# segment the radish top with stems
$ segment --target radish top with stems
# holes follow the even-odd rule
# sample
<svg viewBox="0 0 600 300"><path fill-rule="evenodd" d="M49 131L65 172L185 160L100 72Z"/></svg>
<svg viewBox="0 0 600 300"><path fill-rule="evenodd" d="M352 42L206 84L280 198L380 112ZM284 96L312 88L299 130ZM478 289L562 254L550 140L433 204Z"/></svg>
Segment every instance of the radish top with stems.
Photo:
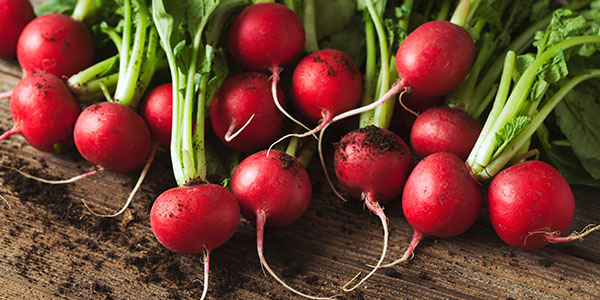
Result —
<svg viewBox="0 0 600 300"><path fill-rule="evenodd" d="M54 13L38 17L31 21L23 30L19 38L17 49L17 55L19 63L24 72L45 71L60 77L72 75L81 70L89 66L93 63L95 48L94 42L91 34L84 24L74 20L68 16L60 14Z"/></svg>
<svg viewBox="0 0 600 300"><path fill-rule="evenodd" d="M281 4L275 3L259 3L248 6L236 16L228 31L228 49L233 58L244 68L250 70L267 70L272 71L282 66L286 66L292 63L302 54L305 41L305 33L302 21L292 10Z"/></svg>
<svg viewBox="0 0 600 300"><path fill-rule="evenodd" d="M12 94L10 103L11 113L14 123L14 127L2 135L1 139L13 134L22 134L25 139L32 147L45 152L59 152L64 148L73 146L73 132L75 123L82 109L61 79L49 73L41 72L33 72L27 74L15 87Z"/></svg>
<svg viewBox="0 0 600 300"><path fill-rule="evenodd" d="M0 39L0 59L7 59L14 58L16 54L17 43L19 38L19 36L23 29L35 16L33 8L31 4L28 0L0 0L0 35L3 39Z"/></svg>

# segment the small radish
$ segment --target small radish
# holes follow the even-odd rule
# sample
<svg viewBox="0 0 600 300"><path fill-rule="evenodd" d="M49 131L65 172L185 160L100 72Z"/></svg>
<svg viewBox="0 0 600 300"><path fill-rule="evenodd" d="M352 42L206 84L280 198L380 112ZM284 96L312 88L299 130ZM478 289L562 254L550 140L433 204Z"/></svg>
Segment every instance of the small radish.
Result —
<svg viewBox="0 0 600 300"><path fill-rule="evenodd" d="M251 222L256 222L257 242L257 249L261 265L280 283L294 293L312 299L331 299L307 295L292 288L280 279L268 265L263 253L263 238L265 225L278 227L288 225L300 218L306 210L310 202L312 190L308 175L305 170L295 158L283 152L276 150L263 150L248 157L239 164L233 174L230 183L232 192L239 203L242 215Z"/></svg>
<svg viewBox="0 0 600 300"><path fill-rule="evenodd" d="M232 149L243 152L253 152L269 145L279 134L283 126L283 116L276 107L270 90L270 83L267 75L259 72L248 72L235 75L225 80L221 87L212 100L210 106L210 118L213 130L222 142ZM283 92L278 88L278 101L284 104Z"/></svg>
<svg viewBox="0 0 600 300"><path fill-rule="evenodd" d="M445 101L445 97L442 96L432 97L425 96L420 94L416 91L410 91L412 92L403 94L400 100L400 105L394 105L394 109L393 120L400 124L405 128L410 130L418 115L430 108L443 105Z"/></svg>
<svg viewBox="0 0 600 300"><path fill-rule="evenodd" d="M595 230L599 230L600 226L586 228L584 232L566 237L558 237L568 229L574 216L575 202L570 186L562 175L555 169L547 163L539 161L526 161L503 170L494 177L488 190L488 204L490 220L496 232L502 240L511 246L522 249L535 249L543 247L550 243L566 242L581 238Z"/></svg>
<svg viewBox="0 0 600 300"><path fill-rule="evenodd" d="M239 13L233 21L228 32L228 48L231 55L237 63L247 70L260 71L269 71L272 75L271 91L276 106L286 117L307 129L309 129L285 111L277 97L277 91L280 69L293 63L303 52L305 41L305 31L302 21L295 12L282 4L274 3L257 3L247 7Z"/></svg>
<svg viewBox="0 0 600 300"><path fill-rule="evenodd" d="M103 102L89 106L81 113L75 124L74 133L75 144L80 153L86 160L107 170L118 173L128 173L144 165L151 151L151 138L150 133L144 121L136 112L124 105L114 102Z"/></svg>
<svg viewBox="0 0 600 300"><path fill-rule="evenodd" d="M369 126L350 132L342 138L336 148L334 158L334 167L337 178L347 191L354 197L364 200L367 207L380 218L384 231L384 241L381 257L371 272L362 279L355 287L351 288L344 286L344 290L349 291L355 289L372 275L381 265L387 251L388 231L387 219L380 205L400 196L407 177L413 164L409 148L395 133L373 126Z"/></svg>
<svg viewBox="0 0 600 300"><path fill-rule="evenodd" d="M17 42L23 29L35 16L31 3L27 0L0 0L0 36L2 37L0 40L0 59L10 59L15 57L16 55Z"/></svg>
<svg viewBox="0 0 600 300"><path fill-rule="evenodd" d="M479 216L483 205L483 194L480 184L471 173L465 162L454 154L443 152L439 152L427 156L417 164L409 176L404 187L402 198L402 205L404 214L407 220L413 228L414 232L410 245L401 258L385 266L388 267L407 260L411 257L416 247L425 235L429 235L444 238L451 237L461 234L472 226Z"/></svg>
<svg viewBox="0 0 600 300"><path fill-rule="evenodd" d="M170 146L172 122L172 83L166 83L155 88L148 93L142 103L140 110L141 115L146 122L153 138L159 143L159 145L168 150Z"/></svg>
<svg viewBox="0 0 600 300"><path fill-rule="evenodd" d="M305 118L314 123L320 122L320 125L308 134L315 133L329 123L334 116L359 106L362 93L362 77L358 69L350 57L338 50L324 49L312 53L301 60L295 68L292 83L292 98L297 109Z"/></svg>
<svg viewBox="0 0 600 300"><path fill-rule="evenodd" d="M183 186L170 189L164 192L154 201L150 214L150 224L153 232L159 242L165 247L173 252L185 254L195 254L202 253L204 261L204 287L201 299L205 297L208 289L209 267L209 255L212 250L219 247L232 237L236 230L240 219L240 212L238 204L231 192L216 184L202 184L201 185Z"/></svg>
<svg viewBox="0 0 600 300"><path fill-rule="evenodd" d="M17 55L19 63L25 73L42 70L59 77L70 76L84 69L93 63L95 48L94 41L91 34L84 24L73 19L65 15L55 13L40 16L34 19L24 28L19 38L17 46Z"/></svg>
<svg viewBox="0 0 600 300"><path fill-rule="evenodd" d="M462 110L442 106L432 108L419 115L412 127L410 134L410 141L411 147L418 158L422 158L437 152L449 152L456 155L463 160L466 160L476 142L481 131L482 127L478 122Z"/></svg>
<svg viewBox="0 0 600 300"><path fill-rule="evenodd" d="M14 126L9 130L0 136L0 140L15 134L21 134L32 147L45 152L60 152L63 148L72 146L74 125L81 111L80 106L62 80L51 74L43 72L33 72L28 74L17 84L12 92L10 105Z"/></svg>

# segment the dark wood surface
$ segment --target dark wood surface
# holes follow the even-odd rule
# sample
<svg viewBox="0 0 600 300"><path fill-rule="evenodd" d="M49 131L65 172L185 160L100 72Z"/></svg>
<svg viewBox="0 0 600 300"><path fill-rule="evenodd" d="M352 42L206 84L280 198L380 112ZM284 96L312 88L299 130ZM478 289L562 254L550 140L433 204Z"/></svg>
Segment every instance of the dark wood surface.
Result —
<svg viewBox="0 0 600 300"><path fill-rule="evenodd" d="M146 181L126 214L112 219L101 219L90 214L81 204L83 199L101 213L119 210L137 178L137 174L121 175L106 173L68 185L51 186L27 180L11 170L0 168L0 214L0 299L199 299L202 285L202 257L171 254L155 240L150 229L148 215L153 199L174 183L167 151L160 151ZM448 239L426 237L416 251L414 259L390 269L381 270L355 292L344 295L343 299L600 299L600 233L594 233L583 240L533 251L523 251L506 246L495 234L484 211L477 223L461 236ZM376 262L381 250L382 230L378 219L367 211L359 201L342 202L333 195L324 180L320 167L314 162L308 169L313 183L313 200L306 214L297 222L284 228L266 228L265 255L273 269L292 286L304 292L326 296L338 293L341 286L358 272L369 272L367 264ZM209 299L298 299L262 271L256 252L254 226L243 219L230 242L212 252ZM15 136L0 142L0 164L14 166L45 177L66 178L89 170L92 166L74 152L58 155L40 153ZM579 230L591 223L600 223L600 190L578 186L573 186L577 205L575 218L569 230ZM413 233L402 214L400 199L386 205L386 212L390 221L389 259L400 257ZM0 61L0 91L10 90L18 81L21 73L15 61ZM0 101L0 129L7 130L12 126L9 100Z"/></svg>

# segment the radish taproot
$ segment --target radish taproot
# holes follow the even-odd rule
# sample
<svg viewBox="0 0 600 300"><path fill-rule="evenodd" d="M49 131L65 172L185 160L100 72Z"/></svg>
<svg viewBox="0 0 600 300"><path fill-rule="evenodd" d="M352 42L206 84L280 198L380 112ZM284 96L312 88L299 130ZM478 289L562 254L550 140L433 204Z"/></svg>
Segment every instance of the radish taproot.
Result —
<svg viewBox="0 0 600 300"><path fill-rule="evenodd" d="M332 299L328 297L317 297L305 294L291 287L278 277L270 267L265 259L263 251L264 227L269 226L279 227L288 225L300 218L309 206L312 192L310 180L306 171L295 158L283 152L276 150L264 150L249 156L238 165L231 178L230 184L232 192L239 203L242 216L248 220L256 223L257 249L261 265L282 285L294 293L310 299Z"/></svg>
<svg viewBox="0 0 600 300"><path fill-rule="evenodd" d="M354 108L360 103L362 92L362 76L351 58L341 51L332 49L323 49L310 54L299 62L294 71L291 91L294 104L300 114L313 123L320 123L316 128L304 134L309 135L317 132L330 122L334 116Z"/></svg>
<svg viewBox="0 0 600 300"><path fill-rule="evenodd" d="M221 141L230 148L243 152L252 152L268 146L281 132L284 120L283 116L276 106L270 90L270 83L267 75L259 72L246 72L232 76L224 81L218 92L214 96L210 104L210 119L213 130ZM277 91L279 104L283 106L285 101L281 90L278 86Z"/></svg>
<svg viewBox="0 0 600 300"><path fill-rule="evenodd" d="M17 57L20 65L25 73L36 71L44 71L60 77L66 76L70 76L84 69L93 63L95 48L94 41L91 34L84 24L65 15L56 13L52 13L35 18L24 28L19 38L17 46Z"/></svg>
<svg viewBox="0 0 600 300"><path fill-rule="evenodd" d="M20 35L25 26L35 17L34 11L31 3L27 0L0 0L0 36L2 37L0 40L0 59L10 59L16 56L17 43Z"/></svg>
<svg viewBox="0 0 600 300"><path fill-rule="evenodd" d="M348 289L349 282L344 287L344 291L351 291L368 279L381 265L386 255L388 240L388 230L387 219L380 205L400 196L407 177L413 165L413 161L410 150L403 140L393 132L373 126L368 126L351 132L344 136L336 147L334 157L334 167L337 178L344 187L353 197L362 199L370 210L379 217L384 230L383 247L381 256L374 268L353 287Z"/></svg>
<svg viewBox="0 0 600 300"><path fill-rule="evenodd" d="M154 201L150 213L150 224L153 232L159 242L165 247L173 252L185 254L203 254L204 268L204 288L201 300L205 297L208 289L209 267L209 255L212 250L219 247L232 237L236 230L240 219L240 208L232 193L217 184L199 184L201 185L182 186L170 189L164 192Z"/></svg>
<svg viewBox="0 0 600 300"><path fill-rule="evenodd" d="M411 242L401 258L384 266L389 267L409 259L413 254L414 250L423 237L427 235L444 238L456 236L462 233L472 226L479 216L483 206L483 193L480 184L472 174L463 160L453 154L445 152L439 152L427 156L416 165L406 181L402 196L402 205L404 214L414 231Z"/></svg>
<svg viewBox="0 0 600 300"><path fill-rule="evenodd" d="M140 108L140 113L142 117L146 122L153 138L157 141L159 145L168 150L170 146L172 122L172 83L167 83L158 86L153 89L145 96Z"/></svg>
<svg viewBox="0 0 600 300"><path fill-rule="evenodd" d="M549 164L539 161L526 161L500 171L493 179L488 190L488 206L490 220L498 236L505 242L511 246L522 249L535 249L543 247L550 243L566 242L582 238L594 230L600 230L600 226L586 228L583 232L564 237L558 237L567 230L570 225L574 215L575 205L574 196L568 183L562 175Z"/></svg>
<svg viewBox="0 0 600 300"><path fill-rule="evenodd" d="M415 154L420 159L437 152L449 152L454 154L463 160L466 160L474 145L481 131L482 127L478 122L462 110L442 106L429 109L417 117L410 131L410 141L411 147Z"/></svg>
<svg viewBox="0 0 600 300"><path fill-rule="evenodd" d="M120 173L127 173L143 166L151 151L151 138L149 130L144 121L136 112L124 105L114 102L103 102L87 107L80 115L75 124L74 131L75 145L82 156L91 163L113 172Z"/></svg>
<svg viewBox="0 0 600 300"><path fill-rule="evenodd" d="M15 87L12 93L10 104L11 112L14 123L12 128L0 136L0 140L15 134L21 134L30 145L36 149L45 152L61 152L64 148L73 146L73 134L74 126L81 110L79 105L69 90L61 79L51 74L43 72L33 72L27 74Z"/></svg>

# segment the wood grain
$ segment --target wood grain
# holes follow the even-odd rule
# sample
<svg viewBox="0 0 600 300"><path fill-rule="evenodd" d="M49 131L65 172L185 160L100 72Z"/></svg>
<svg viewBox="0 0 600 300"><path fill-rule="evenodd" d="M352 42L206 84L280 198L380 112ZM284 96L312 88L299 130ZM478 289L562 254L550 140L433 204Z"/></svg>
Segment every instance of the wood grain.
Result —
<svg viewBox="0 0 600 300"><path fill-rule="evenodd" d="M113 212L121 206L138 175L119 175L106 173L62 187L44 187L38 184L40 191L53 190L66 202L62 206L43 199L45 194L24 195L15 189L17 181L12 171L0 168L0 193L7 201L0 201L0 299L198 299L201 292L202 266L201 257L172 254L161 247L150 231L148 213L154 198L174 183L167 151L160 151L148 177L129 210L135 219L123 225L123 217L99 220L83 208L81 200L87 201L98 211ZM475 226L459 237L448 239L426 238L417 249L413 260L396 267L379 271L356 292L345 295L341 299L600 299L600 233L592 234L584 240L562 245L552 245L536 251L524 251L510 248L497 238L484 212ZM341 202L331 192L317 163L308 167L314 190L313 200L306 214L299 221L285 228L266 228L265 254L270 264L290 285L310 294L329 295L338 293L341 286L358 272L369 272L365 264L375 262L381 251L382 231L378 219L367 211L359 201ZM225 245L212 253L209 299L297 299L262 271L256 254L254 225L242 220L234 237ZM93 167L74 152L58 155L40 153L29 146L18 136L0 142L0 157L2 165L17 165L28 170L39 170L40 175L66 178L83 172ZM587 224L600 222L600 189L573 186L578 208L570 230L582 229ZM390 259L401 255L413 232L402 214L400 200L395 200L385 207L390 221ZM0 91L8 90L18 82L20 71L14 61L1 61L0 66ZM12 126L8 100L0 103L0 128L5 131ZM159 267L163 263L172 270L164 270ZM37 183L20 180L31 186Z"/></svg>

